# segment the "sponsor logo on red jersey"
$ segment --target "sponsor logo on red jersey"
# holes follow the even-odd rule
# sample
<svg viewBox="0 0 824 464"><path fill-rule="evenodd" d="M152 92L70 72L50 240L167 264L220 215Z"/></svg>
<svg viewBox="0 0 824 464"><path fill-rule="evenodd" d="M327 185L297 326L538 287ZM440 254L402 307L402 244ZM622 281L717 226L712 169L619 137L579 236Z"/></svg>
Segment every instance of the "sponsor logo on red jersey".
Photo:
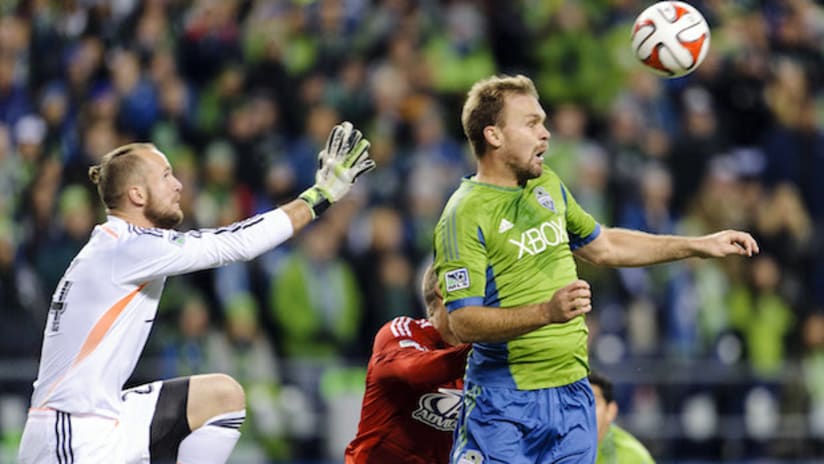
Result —
<svg viewBox="0 0 824 464"><path fill-rule="evenodd" d="M462 398L460 390L452 389L442 388L436 393L428 393L422 396L419 400L419 405L412 415L413 418L434 428L443 431L453 431L456 426Z"/></svg>

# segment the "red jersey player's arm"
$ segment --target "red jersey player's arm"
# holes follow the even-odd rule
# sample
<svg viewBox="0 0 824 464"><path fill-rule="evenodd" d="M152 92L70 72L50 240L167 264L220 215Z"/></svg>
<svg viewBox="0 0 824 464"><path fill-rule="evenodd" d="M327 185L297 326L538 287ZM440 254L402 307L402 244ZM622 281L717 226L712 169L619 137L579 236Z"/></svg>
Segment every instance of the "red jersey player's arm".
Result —
<svg viewBox="0 0 824 464"><path fill-rule="evenodd" d="M392 340L387 348L376 355L373 367L374 374L377 381L394 380L401 381L413 386L434 386L453 381L463 376L466 362L466 357L472 345L460 345L442 349L426 350L413 340L409 339Z"/></svg>

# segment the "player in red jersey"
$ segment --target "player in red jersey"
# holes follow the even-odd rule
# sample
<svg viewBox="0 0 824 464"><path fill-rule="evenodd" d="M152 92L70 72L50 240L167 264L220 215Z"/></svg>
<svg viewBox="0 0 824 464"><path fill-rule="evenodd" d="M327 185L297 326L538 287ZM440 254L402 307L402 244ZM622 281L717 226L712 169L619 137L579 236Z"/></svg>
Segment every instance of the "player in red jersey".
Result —
<svg viewBox="0 0 824 464"><path fill-rule="evenodd" d="M366 377L366 388L357 435L345 451L345 464L444 464L448 462L453 433L461 404L462 378L470 345L461 344L449 328L447 315L434 271L429 266L424 275L422 288L428 319L417 319L398 317L386 323L376 335Z"/></svg>

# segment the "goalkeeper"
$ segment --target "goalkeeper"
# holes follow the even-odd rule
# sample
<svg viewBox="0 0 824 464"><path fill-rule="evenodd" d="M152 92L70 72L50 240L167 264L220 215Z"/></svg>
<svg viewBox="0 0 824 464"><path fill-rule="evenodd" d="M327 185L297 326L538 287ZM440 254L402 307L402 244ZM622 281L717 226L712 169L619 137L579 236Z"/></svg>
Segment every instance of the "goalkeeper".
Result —
<svg viewBox="0 0 824 464"><path fill-rule="evenodd" d="M316 183L297 199L275 209L223 228L177 232L172 229L184 219L179 202L182 185L174 175L165 155L149 142L124 145L105 155L100 164L89 169L89 175L107 209L107 221L94 229L89 240L65 272L54 293L46 323L38 373L18 455L20 464L107 462L112 463L168 462L207 464L226 463L240 435L239 429L245 418L244 390L231 377L220 374L201 375L151 383L122 392L125 383L131 376L151 329L167 277L252 259L287 240L349 191L357 177L375 167L368 153L369 143L348 121L334 127L324 149L320 152Z"/></svg>

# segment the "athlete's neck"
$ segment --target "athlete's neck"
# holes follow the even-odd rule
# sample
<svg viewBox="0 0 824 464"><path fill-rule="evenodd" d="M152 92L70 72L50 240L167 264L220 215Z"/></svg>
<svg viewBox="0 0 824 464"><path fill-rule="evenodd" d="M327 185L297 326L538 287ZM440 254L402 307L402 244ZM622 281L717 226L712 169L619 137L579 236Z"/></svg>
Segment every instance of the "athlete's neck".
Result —
<svg viewBox="0 0 824 464"><path fill-rule="evenodd" d="M518 179L510 173L494 169L484 169L479 162L477 175L473 178L478 182L503 187L523 187L523 185L519 184Z"/></svg>
<svg viewBox="0 0 824 464"><path fill-rule="evenodd" d="M114 210L110 209L107 213L108 215L116 217L136 226L146 228L154 228L157 227L142 214L129 214L128 212L120 210Z"/></svg>
<svg viewBox="0 0 824 464"><path fill-rule="evenodd" d="M488 152L485 156L478 159L477 165L478 169L475 180L479 182L496 186L512 188L515 187L524 187L520 183L516 175L501 161L496 158L494 152Z"/></svg>

